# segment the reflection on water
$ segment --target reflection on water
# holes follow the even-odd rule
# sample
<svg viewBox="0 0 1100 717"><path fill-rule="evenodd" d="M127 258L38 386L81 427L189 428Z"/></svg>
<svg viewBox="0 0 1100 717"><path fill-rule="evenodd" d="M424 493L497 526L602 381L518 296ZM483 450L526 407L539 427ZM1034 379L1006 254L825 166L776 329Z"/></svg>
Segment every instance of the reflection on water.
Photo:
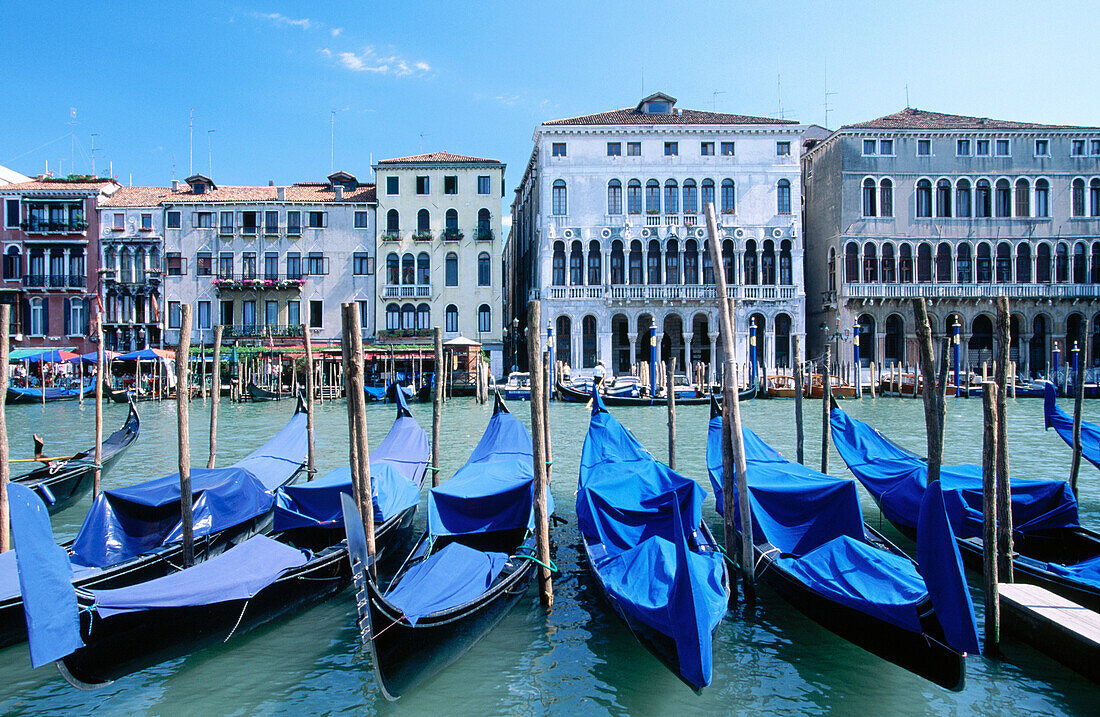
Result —
<svg viewBox="0 0 1100 717"><path fill-rule="evenodd" d="M554 530L554 559L562 571L555 580L556 606L547 616L532 590L472 652L393 706L379 696L356 630L354 605L350 591L293 618L191 656L151 668L92 693L71 689L51 666L31 671L25 644L0 651L5 686L0 692L0 711L33 714L81 713L120 714L356 712L373 713L495 714L499 713L650 714L689 710L706 712L920 714L931 712L1087 713L1095 710L1100 690L1034 650L1020 645L1006 645L1010 661L996 664L978 656L967 658L967 689L951 694L824 631L762 585L755 605L736 605L716 631L713 684L697 697L640 645L601 599L585 570L575 521L574 490L588 416L582 405L552 406L554 493L559 512L569 523ZM72 403L7 407L13 458L32 455L31 432L45 436L48 453L84 448L93 440L93 406ZM1058 437L1042 430L1042 401L1022 399L1009 405L1012 474L1041 478L1068 478L1070 451ZM121 486L176 471L174 403L142 403L142 435L105 480L106 487ZM221 404L218 465L225 465L249 452L282 426L294 408L290 401L251 405ZM924 452L922 403L911 399L847 401L846 410L918 453ZM441 466L446 477L460 467L488 421L492 407L457 398L445 406ZM948 399L946 462L980 461L981 401ZM677 466L711 492L705 474L706 406L679 407ZM793 401L746 402L743 422L785 454L794 456ZM346 406L339 401L316 406L318 470L322 473L347 461ZM618 408L614 412L658 458L664 458L667 444L666 414L661 408ZM1086 462L1081 469L1082 522L1100 526L1100 473ZM205 465L209 404L194 403L192 418L192 465ZM819 465L820 412L815 401L806 406L806 461ZM91 501L87 499L53 519L58 539L73 537ZM372 404L368 410L369 435L377 443L393 421L393 406ZM125 406L109 405L104 412L107 433L124 420ZM866 519L878 527L882 517L861 487ZM431 405L412 404L413 415L427 428L430 424ZM850 476L835 450L830 457L833 474ZM528 403L512 403L511 410L527 424L530 414ZM1100 402L1089 401L1084 418L1100 422ZM969 575L976 606L981 610L980 578ZM705 513L719 535L720 523L709 497ZM913 547L885 523L884 532L908 550Z"/></svg>

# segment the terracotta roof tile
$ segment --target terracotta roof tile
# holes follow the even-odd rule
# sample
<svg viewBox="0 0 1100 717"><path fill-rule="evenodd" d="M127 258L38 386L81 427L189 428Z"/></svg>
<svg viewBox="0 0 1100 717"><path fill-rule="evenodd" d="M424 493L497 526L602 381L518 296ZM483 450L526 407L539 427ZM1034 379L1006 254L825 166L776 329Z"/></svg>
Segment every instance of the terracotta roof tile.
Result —
<svg viewBox="0 0 1100 717"><path fill-rule="evenodd" d="M70 181L62 179L37 179L31 181L0 185L0 192L56 191L92 191L101 190L111 185L118 185L113 179L105 179L90 181Z"/></svg>
<svg viewBox="0 0 1100 717"><path fill-rule="evenodd" d="M133 187L124 186L108 197L101 199L98 204L99 207L155 207L172 195L171 189L166 187L147 187L143 186Z"/></svg>
<svg viewBox="0 0 1100 717"><path fill-rule="evenodd" d="M1063 125L1052 125L1000 120L982 117L975 117L934 112L915 108L908 108L896 113L865 122L845 125L840 129L883 129L976 130L1045 130L1078 129L1078 127Z"/></svg>
<svg viewBox="0 0 1100 717"><path fill-rule="evenodd" d="M277 201L277 186L230 186L220 185L215 189L196 194L186 185L181 185L180 191L172 193L170 189L162 201L169 204L184 203L256 203ZM284 201L305 203L314 202L336 202L333 188L326 183L300 183L287 186ZM376 201L375 184L361 184L356 190L344 191L343 203L370 203Z"/></svg>
<svg viewBox="0 0 1100 717"><path fill-rule="evenodd" d="M570 118L547 121L542 125L551 126L574 125L652 125L735 124L748 125L757 124L780 125L797 125L797 121L781 119L683 109L675 109L674 113L666 114L645 113L634 107Z"/></svg>
<svg viewBox="0 0 1100 717"><path fill-rule="evenodd" d="M434 152L404 157L379 160L376 164L419 163L489 163L500 164L499 160L453 154L448 152Z"/></svg>

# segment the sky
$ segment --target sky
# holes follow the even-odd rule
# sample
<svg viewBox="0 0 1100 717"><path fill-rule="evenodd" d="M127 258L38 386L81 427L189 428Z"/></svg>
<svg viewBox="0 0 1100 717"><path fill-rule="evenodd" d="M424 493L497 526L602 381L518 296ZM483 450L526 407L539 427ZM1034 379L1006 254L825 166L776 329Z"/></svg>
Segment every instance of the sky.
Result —
<svg viewBox="0 0 1100 717"><path fill-rule="evenodd" d="M531 154L533 130L543 121L636 105L643 95L661 90L677 98L680 107L786 118L824 125L834 128L912 107L1014 120L1100 126L1100 43L1094 42L1095 4L999 2L764 2L532 1L508 3L411 2L395 3L190 2L186 3L28 2L5 0L0 5L4 70L1 74L0 164L32 176L45 170L83 173L112 171L121 183L164 185L195 170L227 185L322 181L333 165L371 182L371 161L438 150L498 159L506 163L507 204Z"/></svg>

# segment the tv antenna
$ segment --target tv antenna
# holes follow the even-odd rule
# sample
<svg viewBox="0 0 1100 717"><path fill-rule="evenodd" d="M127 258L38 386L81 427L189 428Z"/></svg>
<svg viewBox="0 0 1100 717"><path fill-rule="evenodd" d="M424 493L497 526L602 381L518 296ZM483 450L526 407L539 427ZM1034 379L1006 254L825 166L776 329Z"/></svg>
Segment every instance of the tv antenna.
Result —
<svg viewBox="0 0 1100 717"><path fill-rule="evenodd" d="M94 143L96 137L100 135L97 133L91 133L91 146L90 150L91 160L91 170L93 176L97 176L95 167L96 153L96 149Z"/></svg>
<svg viewBox="0 0 1100 717"><path fill-rule="evenodd" d="M828 87L827 70L827 63L825 63L824 100L823 104L824 112L824 125L826 129L829 127L829 114L831 110L829 98L838 93L829 91Z"/></svg>
<svg viewBox="0 0 1100 717"><path fill-rule="evenodd" d="M716 99L718 94L725 94L725 91L716 90L712 92L712 112L716 112Z"/></svg>
<svg viewBox="0 0 1100 717"><path fill-rule="evenodd" d="M70 127L71 150L70 159L70 173L75 173L75 127L77 124L77 111L75 107L70 107L70 119L68 123Z"/></svg>
<svg viewBox="0 0 1100 717"><path fill-rule="evenodd" d="M334 171L334 127L336 114L341 111L345 111L350 108L346 107L341 109L332 109L330 117L330 173Z"/></svg>
<svg viewBox="0 0 1100 717"><path fill-rule="evenodd" d="M208 171L210 176L213 177L212 162L212 134L217 130L213 129L209 129L207 135L208 133Z"/></svg>

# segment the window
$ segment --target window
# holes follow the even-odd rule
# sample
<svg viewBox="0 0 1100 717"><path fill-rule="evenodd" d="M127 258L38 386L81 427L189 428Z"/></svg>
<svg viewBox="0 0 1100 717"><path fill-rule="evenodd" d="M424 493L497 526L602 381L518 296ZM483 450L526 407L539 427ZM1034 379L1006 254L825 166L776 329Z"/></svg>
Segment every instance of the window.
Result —
<svg viewBox="0 0 1100 717"><path fill-rule="evenodd" d="M1071 156L1085 156L1085 140L1081 139L1074 139L1071 144Z"/></svg>
<svg viewBox="0 0 1100 717"><path fill-rule="evenodd" d="M886 156L891 156L894 154L893 145L893 140L881 140L880 145L880 154Z"/></svg>
<svg viewBox="0 0 1100 717"><path fill-rule="evenodd" d="M395 331L400 329L400 307L395 303L389 303L386 308L386 329L389 331Z"/></svg>
<svg viewBox="0 0 1100 717"><path fill-rule="evenodd" d="M786 179L780 179L777 185L777 214L791 214L791 209L790 182Z"/></svg>
<svg viewBox="0 0 1100 717"><path fill-rule="evenodd" d="M598 241L592 240L590 243L588 257L588 284L592 286L599 286L602 282L601 259L600 245Z"/></svg>
<svg viewBox="0 0 1100 717"><path fill-rule="evenodd" d="M279 257L277 252L266 252L264 256L264 278L268 280L278 280Z"/></svg>
<svg viewBox="0 0 1100 717"><path fill-rule="evenodd" d="M491 286L491 265L490 254L483 252L478 255L478 286Z"/></svg>
<svg viewBox="0 0 1100 717"><path fill-rule="evenodd" d="M652 284L662 284L661 250L659 241L651 240L648 245L647 260L647 283Z"/></svg>
<svg viewBox="0 0 1100 717"><path fill-rule="evenodd" d="M721 210L723 214L734 214L736 210L735 191L735 182L731 179L723 179L721 187Z"/></svg>
<svg viewBox="0 0 1100 717"><path fill-rule="evenodd" d="M969 180L964 178L957 181L956 186L956 199L955 204L956 216L963 218L969 218L971 215L971 186Z"/></svg>
<svg viewBox="0 0 1100 717"><path fill-rule="evenodd" d="M430 184L428 176L417 176L415 179L415 193L418 195L428 195L430 192Z"/></svg>
<svg viewBox="0 0 1100 717"><path fill-rule="evenodd" d="M610 215L618 215L622 214L622 186L620 180L614 179L608 183L607 196L607 213Z"/></svg>
<svg viewBox="0 0 1100 717"><path fill-rule="evenodd" d="M990 153L990 144L989 140L985 139L980 139L976 141L976 156L988 156Z"/></svg>
<svg viewBox="0 0 1100 717"><path fill-rule="evenodd" d="M647 214L659 214L661 205L660 194L660 185L654 178L647 181L645 192L645 204Z"/></svg>
<svg viewBox="0 0 1100 717"><path fill-rule="evenodd" d="M364 229L369 227L369 211L356 211L354 214L354 224L355 228L360 228Z"/></svg>
<svg viewBox="0 0 1100 717"><path fill-rule="evenodd" d="M1100 216L1100 178L1093 178L1090 182L1089 202L1090 206L1090 217L1096 217Z"/></svg>
<svg viewBox="0 0 1100 717"><path fill-rule="evenodd" d="M457 287L459 274L458 269L458 255L454 252L449 252L445 258L445 285L449 287ZM393 256L396 260L396 255ZM391 283L397 283L395 281Z"/></svg>
<svg viewBox="0 0 1100 717"><path fill-rule="evenodd" d="M865 139L863 142L863 155L868 156L876 154L877 143L875 140Z"/></svg>
<svg viewBox="0 0 1100 717"><path fill-rule="evenodd" d="M997 180L995 187L994 208L996 217L1003 218L1011 217L1011 186L1008 180L1004 178Z"/></svg>
<svg viewBox="0 0 1100 717"><path fill-rule="evenodd" d="M936 216L942 218L950 218L952 215L952 189L950 181L946 179L942 179L937 182L936 189Z"/></svg>
<svg viewBox="0 0 1100 717"><path fill-rule="evenodd" d="M1096 155L1100 155L1100 139L1090 139L1090 154L1095 156Z"/></svg>
<svg viewBox="0 0 1100 717"><path fill-rule="evenodd" d="M696 182L692 179L686 179L683 185L683 212L686 214L696 214L698 210L698 199Z"/></svg>
<svg viewBox="0 0 1100 717"><path fill-rule="evenodd" d="M244 252L242 255L242 278L248 279L252 279L256 278L256 252Z"/></svg>
<svg viewBox="0 0 1100 717"><path fill-rule="evenodd" d="M926 179L917 181L915 198L916 202L916 218L930 218L932 215L932 197L931 182Z"/></svg>
<svg viewBox="0 0 1100 717"><path fill-rule="evenodd" d="M584 257L582 245L579 241L572 242L569 257L569 284L575 286L584 284Z"/></svg>
<svg viewBox="0 0 1100 717"><path fill-rule="evenodd" d="M210 301L200 301L197 303L198 325L198 329L209 329L211 325L211 305Z"/></svg>
<svg viewBox="0 0 1100 717"><path fill-rule="evenodd" d="M321 211L311 211L307 213L308 227L313 228L322 228L327 226L327 212Z"/></svg>
<svg viewBox="0 0 1100 717"><path fill-rule="evenodd" d="M418 211L417 218L417 236L430 237L430 213L428 209L423 208Z"/></svg>
<svg viewBox="0 0 1100 717"><path fill-rule="evenodd" d="M197 212L193 214L193 226L196 228L214 228L213 219L214 217L212 212Z"/></svg>
<svg viewBox="0 0 1100 717"><path fill-rule="evenodd" d="M488 333L492 331L491 310L490 306L487 304L481 304L478 309L478 333Z"/></svg>
<svg viewBox="0 0 1100 717"><path fill-rule="evenodd" d="M242 213L242 232L246 234L255 234L258 232L259 224L259 212L255 211L246 211Z"/></svg>
<svg viewBox="0 0 1100 717"><path fill-rule="evenodd" d="M4 256L3 267L3 279L18 279L21 274L21 255L18 247L13 246L8 248L7 252Z"/></svg>
<svg viewBox="0 0 1100 717"><path fill-rule="evenodd" d="M622 147L621 142L608 142L606 145L607 156L621 156L622 152Z"/></svg>
<svg viewBox="0 0 1100 717"><path fill-rule="evenodd" d="M177 329L181 328L181 316L180 301L168 301L168 328L173 329Z"/></svg>
<svg viewBox="0 0 1100 717"><path fill-rule="evenodd" d="M642 204L641 185L639 180L633 179L629 181L627 188L627 212L630 214L640 214L642 210Z"/></svg>
<svg viewBox="0 0 1100 717"><path fill-rule="evenodd" d="M415 261L411 253L406 253L402 256L401 263L401 283L405 285L411 285L415 283Z"/></svg>
<svg viewBox="0 0 1100 717"><path fill-rule="evenodd" d="M625 283L623 246L621 241L617 240L612 243L610 262L610 281L612 285L621 285Z"/></svg>
<svg viewBox="0 0 1100 717"><path fill-rule="evenodd" d="M287 233L292 235L301 233L301 215L300 211L287 211Z"/></svg>
<svg viewBox="0 0 1100 717"><path fill-rule="evenodd" d="M219 232L225 234L229 234L233 232L234 218L234 213L231 211L223 211L220 213Z"/></svg>
<svg viewBox="0 0 1100 717"><path fill-rule="evenodd" d="M455 175L444 175L444 195L454 195L458 194L458 177Z"/></svg>
<svg viewBox="0 0 1100 717"><path fill-rule="evenodd" d="M287 279L302 279L302 274L301 255L295 251L287 254L286 263L287 261Z"/></svg>
<svg viewBox="0 0 1100 717"><path fill-rule="evenodd" d="M989 243L981 242L977 248L977 253L976 272L977 282L987 284L992 283L993 274L991 250Z"/></svg>
<svg viewBox="0 0 1100 717"><path fill-rule="evenodd" d="M679 212L679 187L675 179L670 179L665 181L664 190L664 209L667 214L675 214Z"/></svg>
<svg viewBox="0 0 1100 717"><path fill-rule="evenodd" d="M198 252L196 259L196 275L201 276L211 276L213 272L213 258L211 252Z"/></svg>
<svg viewBox="0 0 1100 717"><path fill-rule="evenodd" d="M1035 216L1045 218L1050 216L1050 188L1048 179L1040 178L1035 182Z"/></svg>
<svg viewBox="0 0 1100 717"><path fill-rule="evenodd" d="M169 228L180 228L181 220L181 213L178 211L169 211L166 215L166 226Z"/></svg>
<svg viewBox="0 0 1100 717"><path fill-rule="evenodd" d="M309 322L311 328L319 328L323 327L323 300L309 300Z"/></svg>
<svg viewBox="0 0 1100 717"><path fill-rule="evenodd" d="M47 308L43 298L35 298L30 301L30 329L29 333L33 336L41 336L45 335L48 324Z"/></svg>
<svg viewBox="0 0 1100 717"><path fill-rule="evenodd" d="M400 233L399 223L400 224L398 209L388 209L386 216L386 234L395 235Z"/></svg>
<svg viewBox="0 0 1100 717"><path fill-rule="evenodd" d="M476 239L492 239L491 216L489 209L485 208L481 208L478 212L477 218Z"/></svg>
<svg viewBox="0 0 1100 717"><path fill-rule="evenodd" d="M627 156L641 156L642 153L641 148L641 142L627 142Z"/></svg>
<svg viewBox="0 0 1100 717"><path fill-rule="evenodd" d="M776 156L789 156L791 152L791 143L788 141L777 141L776 144Z"/></svg>
<svg viewBox="0 0 1100 717"><path fill-rule="evenodd" d="M232 278L234 269L234 255L230 252L222 252L219 256L218 274L219 278Z"/></svg>
<svg viewBox="0 0 1100 717"><path fill-rule="evenodd" d="M877 188L875 182L872 178L867 178L863 180L862 201L862 216L867 217L875 217L877 214L876 198L877 200Z"/></svg>
<svg viewBox="0 0 1100 717"><path fill-rule="evenodd" d="M16 199L5 199L5 227L10 228L17 228L20 222L20 200Z"/></svg>
<svg viewBox="0 0 1100 717"><path fill-rule="evenodd" d="M1017 180L1015 188L1016 189L1015 216L1022 218L1031 216L1030 205L1030 185L1026 179L1021 178Z"/></svg>
<svg viewBox="0 0 1100 717"><path fill-rule="evenodd" d="M556 286L565 286L565 250L563 242L559 241L554 244L552 259L552 283Z"/></svg>
<svg viewBox="0 0 1100 717"><path fill-rule="evenodd" d="M353 275L362 276L371 273L369 270L369 255L365 252L355 252L353 255Z"/></svg>
<svg viewBox="0 0 1100 717"><path fill-rule="evenodd" d="M459 319L458 310L455 305L451 304L446 307L445 312L445 331L455 333L459 332Z"/></svg>
<svg viewBox="0 0 1100 717"><path fill-rule="evenodd" d="M234 300L224 300L220 302L220 323L229 326L233 325L234 321Z"/></svg>
<svg viewBox="0 0 1100 717"><path fill-rule="evenodd" d="M431 328L431 312L430 307L427 303L422 303L417 306L416 313L416 329L427 330ZM365 307L369 307L369 302L361 302Z"/></svg>
<svg viewBox="0 0 1100 717"><path fill-rule="evenodd" d="M1083 179L1078 178L1072 181L1072 197L1071 204L1073 217L1081 217L1085 216L1085 184Z"/></svg>
<svg viewBox="0 0 1100 717"><path fill-rule="evenodd" d="M152 214L146 213L142 213L140 218L141 224L141 228L145 230L152 230Z"/></svg>
<svg viewBox="0 0 1100 717"><path fill-rule="evenodd" d="M958 139L956 145L956 152L957 156L970 156L970 139Z"/></svg>
<svg viewBox="0 0 1100 717"><path fill-rule="evenodd" d="M931 156L931 141L927 139L921 139L917 141L917 156Z"/></svg>
<svg viewBox="0 0 1100 717"><path fill-rule="evenodd" d="M976 182L975 189L975 216L979 218L988 218L992 216L992 195L990 182L986 179L980 179Z"/></svg>
<svg viewBox="0 0 1100 717"><path fill-rule="evenodd" d="M487 195L491 194L491 177L488 175L479 175L477 178L477 194L482 195Z"/></svg>
<svg viewBox="0 0 1100 717"><path fill-rule="evenodd" d="M567 190L565 181L559 179L554 181L552 187L552 212L554 215L563 216L567 214Z"/></svg>
<svg viewBox="0 0 1100 717"><path fill-rule="evenodd" d="M678 142L664 142L664 156L678 156Z"/></svg>
<svg viewBox="0 0 1100 717"><path fill-rule="evenodd" d="M183 258L179 252L166 252L165 256L166 260L167 275L172 276L181 276L185 274Z"/></svg>
<svg viewBox="0 0 1100 717"><path fill-rule="evenodd" d="M265 320L265 325L270 326L278 326L278 302L274 300L265 300L265 312L264 316Z"/></svg>
<svg viewBox="0 0 1100 717"><path fill-rule="evenodd" d="M386 181L387 195L399 195L399 176L387 176Z"/></svg>
<svg viewBox="0 0 1100 717"><path fill-rule="evenodd" d="M715 153L715 146L714 142L700 142L700 152L701 156L713 156Z"/></svg>
<svg viewBox="0 0 1100 717"><path fill-rule="evenodd" d="M720 148L722 156L735 156L735 142L721 142Z"/></svg>
<svg viewBox="0 0 1100 717"><path fill-rule="evenodd" d="M276 234L278 229L278 211L266 211L265 214L264 230L266 234Z"/></svg>
<svg viewBox="0 0 1100 717"><path fill-rule="evenodd" d="M893 217L893 202L892 181L889 179L883 179L880 183L880 216L885 217Z"/></svg>
<svg viewBox="0 0 1100 717"><path fill-rule="evenodd" d="M996 152L996 156L1006 157L1010 155L1010 140L1006 139L998 139L995 146Z"/></svg>
<svg viewBox="0 0 1100 717"><path fill-rule="evenodd" d="M427 286L431 284L430 256L425 252L421 252L417 258L417 284L423 286Z"/></svg>
<svg viewBox="0 0 1100 717"><path fill-rule="evenodd" d="M295 326L300 325L301 321L300 312L300 302L297 300L288 300L287 305L287 322L288 326Z"/></svg>
<svg viewBox="0 0 1100 717"><path fill-rule="evenodd" d="M307 273L314 276L327 274L327 261L322 252L309 252L307 256Z"/></svg>
<svg viewBox="0 0 1100 717"><path fill-rule="evenodd" d="M1035 156L1049 156L1049 140L1043 139L1037 139L1035 142Z"/></svg>
<svg viewBox="0 0 1100 717"><path fill-rule="evenodd" d="M115 213L113 216L113 229L118 230L122 230L124 227L124 213Z"/></svg>
<svg viewBox="0 0 1100 717"><path fill-rule="evenodd" d="M566 143L552 143L552 156L557 157L563 157L567 155L566 148Z"/></svg>
<svg viewBox="0 0 1100 717"><path fill-rule="evenodd" d="M706 179L702 181L701 190L701 206L705 209L706 205L715 205L715 190L714 181L711 179Z"/></svg>
<svg viewBox="0 0 1100 717"><path fill-rule="evenodd" d="M398 255L392 252L388 254L386 264L386 283L392 285L396 285L400 283L400 263Z"/></svg>

